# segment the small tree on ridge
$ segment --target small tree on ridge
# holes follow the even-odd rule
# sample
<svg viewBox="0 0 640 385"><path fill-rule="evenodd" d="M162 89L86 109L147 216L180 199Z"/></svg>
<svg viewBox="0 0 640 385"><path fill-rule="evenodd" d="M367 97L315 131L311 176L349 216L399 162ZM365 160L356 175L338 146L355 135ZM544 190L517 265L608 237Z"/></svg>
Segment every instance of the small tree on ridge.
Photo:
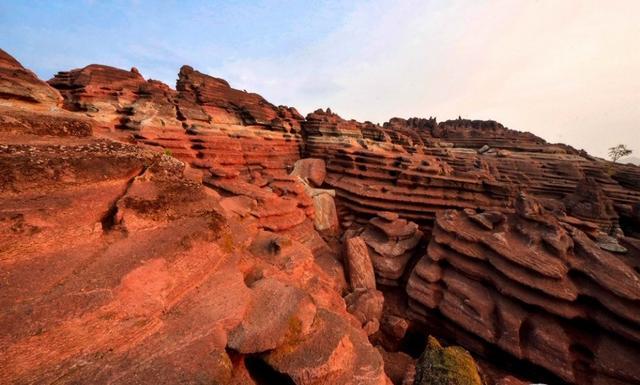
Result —
<svg viewBox="0 0 640 385"><path fill-rule="evenodd" d="M632 150L627 148L625 144L619 144L619 145L609 148L609 157L612 159L613 163L616 163L618 159L630 155L632 152Z"/></svg>

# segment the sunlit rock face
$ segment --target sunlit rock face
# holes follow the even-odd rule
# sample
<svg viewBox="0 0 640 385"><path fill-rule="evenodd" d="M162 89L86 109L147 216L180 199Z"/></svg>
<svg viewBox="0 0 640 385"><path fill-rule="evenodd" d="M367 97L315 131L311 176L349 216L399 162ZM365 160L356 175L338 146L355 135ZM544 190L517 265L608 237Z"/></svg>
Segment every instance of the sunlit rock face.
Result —
<svg viewBox="0 0 640 385"><path fill-rule="evenodd" d="M640 214L640 167L608 163L565 145L550 144L532 134L512 130L492 121L393 118L381 125L344 119L330 110L318 110L303 117L293 108L273 105L260 96L183 65L175 88L144 76L136 69L125 70L97 64L61 72L45 83L4 51L0 51L0 178L0 300L1 384L51 383L142 384L209 383L232 384L431 384L436 377L455 383L515 384L535 380L580 384L640 384ZM430 334L445 342L463 345L475 358L461 348L443 347Z"/></svg>
<svg viewBox="0 0 640 385"><path fill-rule="evenodd" d="M55 90L49 87L32 72L24 67L14 58L6 52L0 49L0 105L24 105L31 109L51 109L61 104L63 100L60 94Z"/></svg>

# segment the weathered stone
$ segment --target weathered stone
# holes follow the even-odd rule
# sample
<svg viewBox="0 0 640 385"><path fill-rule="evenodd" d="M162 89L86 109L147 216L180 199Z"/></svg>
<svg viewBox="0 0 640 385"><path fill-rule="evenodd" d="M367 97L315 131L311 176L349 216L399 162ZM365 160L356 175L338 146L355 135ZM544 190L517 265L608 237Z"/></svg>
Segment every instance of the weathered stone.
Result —
<svg viewBox="0 0 640 385"><path fill-rule="evenodd" d="M303 291L297 288L286 285L274 279L263 279L256 282L252 287L252 300L248 310L240 324L230 332L227 345L231 348L241 353L258 353L273 349L285 343L290 339L302 338L309 333L316 312L316 308L310 297Z"/></svg>
<svg viewBox="0 0 640 385"><path fill-rule="evenodd" d="M382 284L395 285L404 273L405 268L418 244L422 238L423 234L415 223L397 218L390 221L379 217L374 217L369 222L361 236L369 248L369 254L373 263L378 282Z"/></svg>
<svg viewBox="0 0 640 385"><path fill-rule="evenodd" d="M291 175L299 177L312 183L314 186L319 187L323 184L326 174L325 162L321 159L305 158L307 159L300 159L294 164L294 168Z"/></svg>
<svg viewBox="0 0 640 385"><path fill-rule="evenodd" d="M318 231L325 231L331 233L335 233L339 230L339 225L335 203L333 198L331 195L322 193L313 196L313 200L315 211L315 215L314 219L315 227Z"/></svg>
<svg viewBox="0 0 640 385"><path fill-rule="evenodd" d="M345 242L346 248L346 260L348 264L348 268L349 280L352 290L361 289L375 289L376 287L375 276L372 263L368 251L367 245L361 237L348 238Z"/></svg>
<svg viewBox="0 0 640 385"><path fill-rule="evenodd" d="M357 289L345 297L345 301L347 305L347 311L352 314L357 318L368 335L370 335L378 331L383 308L384 298L380 291L373 289Z"/></svg>
<svg viewBox="0 0 640 385"><path fill-rule="evenodd" d="M412 312L416 318L422 319L426 309L436 309L448 319L467 331L519 358L544 367L566 381L580 384L585 375L607 384L611 377L605 367L617 365L618 375L640 379L640 373L632 366L621 367L618 363L640 353L639 318L633 304L640 298L640 276L628 258L602 250L609 247L621 253L623 247L610 238L606 247L594 232L595 239L546 211L540 203L522 193L516 201L516 210L491 226L477 219L477 214L463 211L445 211L438 215L426 256L419 261L412 273L407 286ZM585 342L584 336L598 334L600 339ZM573 353L577 346L587 353L577 356ZM576 317L590 321L590 326L575 321ZM585 373L586 368L595 368ZM608 353L601 356L605 348Z"/></svg>
<svg viewBox="0 0 640 385"><path fill-rule="evenodd" d="M365 334L355 328L336 314L322 309L318 309L314 330L309 336L292 342L276 349L266 355L265 361L276 370L290 376L296 384L304 385L319 384L346 384L350 383L383 385L389 383L384 371L384 364L379 352L369 344Z"/></svg>
<svg viewBox="0 0 640 385"><path fill-rule="evenodd" d="M59 106L63 100L60 94L54 89L41 80L32 72L24 68L19 62L6 52L0 49L0 105L20 105L24 103L34 109L43 108L47 109Z"/></svg>

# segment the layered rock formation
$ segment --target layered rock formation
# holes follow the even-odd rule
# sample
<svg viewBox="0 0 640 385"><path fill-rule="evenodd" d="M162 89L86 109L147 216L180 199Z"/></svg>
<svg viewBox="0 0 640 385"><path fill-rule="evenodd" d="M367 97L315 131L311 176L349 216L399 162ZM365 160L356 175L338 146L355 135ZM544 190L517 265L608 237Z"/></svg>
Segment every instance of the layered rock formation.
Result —
<svg viewBox="0 0 640 385"><path fill-rule="evenodd" d="M7 104L2 111L0 162L3 171L0 192L0 244L2 325L0 382L13 384L72 383L174 384L179 383L255 384L272 377L300 384L335 383L388 384L382 360L340 295L345 282L337 251L327 244L313 226L313 202L298 177L288 176L282 162L276 167L280 172L268 178L259 173L246 177L235 171L221 176L208 169L194 168L161 151L151 151L140 139L131 144L106 138L122 139L117 117L126 102L138 106L141 101L139 91L128 93L127 87L147 85L137 73L111 79L112 91L94 87L92 82L109 80L114 69L94 65L68 78L83 86L66 93L68 109L83 111L31 110L2 94ZM40 81L36 93L57 92ZM58 106L56 101L42 100L44 106ZM257 147L266 138L253 135ZM233 132L223 137L233 144Z"/></svg>
<svg viewBox="0 0 640 385"><path fill-rule="evenodd" d="M366 219L381 211L391 211L426 226L434 220L436 211L445 208L459 208L476 207L491 208L504 207L509 201L505 201L506 187L496 182L487 165L478 162L469 168L467 172L456 175L452 166L437 156L427 153L417 132L409 130L396 130L371 124L346 121L329 111L319 110L307 116L302 125L306 138L305 142L307 155L326 159L328 172L326 183L336 189L341 205Z"/></svg>
<svg viewBox="0 0 640 385"><path fill-rule="evenodd" d="M565 145L550 144L532 134L511 130L494 121L407 119L394 118L382 125L345 120L328 109L301 116L295 109L271 104L257 94L234 89L225 81L182 66L175 89L131 71L96 64L61 73L45 83L0 50L0 211L1 316L0 383L95 383L366 384L458 382L519 383L508 371L539 381L542 367L546 383L563 381L580 385L640 383L636 362L640 356L640 167L608 163ZM438 334L469 349L479 358L480 374L461 348L445 349L427 335Z"/></svg>
<svg viewBox="0 0 640 385"><path fill-rule="evenodd" d="M226 81L202 74L187 66L180 68L176 91L161 82L153 80L146 81L135 68L130 71L99 65L90 65L83 68L57 74L49 83L65 96L65 106L70 110L84 112L98 122L102 129L123 138L148 146L161 147L179 159L184 160L199 168L210 170L217 175L226 176L241 173L245 179L286 175L290 168L299 157L300 149L299 122L303 118L292 108L273 106L260 96L231 88Z"/></svg>
<svg viewBox="0 0 640 385"><path fill-rule="evenodd" d="M1 49L0 50L0 105L19 105L25 102L31 109L43 106L50 108L62 104L62 97L57 91L49 87L43 82L32 72L24 68L17 60Z"/></svg>
<svg viewBox="0 0 640 385"><path fill-rule="evenodd" d="M403 275L409 260L413 257L417 247L422 238L423 234L415 223L401 219L396 213L382 212L372 218L362 232L361 236L368 248L370 257L372 261L377 281L382 284L395 286Z"/></svg>
<svg viewBox="0 0 640 385"><path fill-rule="evenodd" d="M560 203L566 195L585 190L585 186L579 185L586 179L594 180L607 198L611 200L617 212L631 217L634 203L640 201L640 192L634 178L637 167L617 165L598 160L564 145L551 145L531 134L510 130L495 122L468 121L460 119L437 124L434 119L393 119L381 126L344 120L335 114L319 110L311 114L302 123L307 155L326 159L328 172L327 183L336 190L343 206L366 218L380 211L393 211L426 227L430 226L438 210L456 208L505 209L512 205L517 192L524 189L540 198L552 209L565 210ZM608 212L603 218L590 218L611 226L612 213Z"/></svg>
<svg viewBox="0 0 640 385"><path fill-rule="evenodd" d="M427 309L437 309L442 315L466 330L522 359L530 361L556 373L568 382L619 383L640 381L640 373L632 362L640 353L640 319L637 311L640 298L640 274L622 258L601 248L584 232L546 212L536 201L524 195L519 195L515 213L445 211L439 214L427 252L415 268L407 286L412 311L419 318L426 315Z"/></svg>

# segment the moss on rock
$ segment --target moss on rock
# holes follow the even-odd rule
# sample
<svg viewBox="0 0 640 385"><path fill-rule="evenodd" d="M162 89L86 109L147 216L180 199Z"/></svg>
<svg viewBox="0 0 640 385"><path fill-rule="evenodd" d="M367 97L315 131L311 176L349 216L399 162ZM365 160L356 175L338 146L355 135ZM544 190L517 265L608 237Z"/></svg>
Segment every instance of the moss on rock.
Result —
<svg viewBox="0 0 640 385"><path fill-rule="evenodd" d="M416 364L416 375L414 385L483 385L478 369L474 360L468 352L460 347L442 347L436 338L429 336L426 348Z"/></svg>

